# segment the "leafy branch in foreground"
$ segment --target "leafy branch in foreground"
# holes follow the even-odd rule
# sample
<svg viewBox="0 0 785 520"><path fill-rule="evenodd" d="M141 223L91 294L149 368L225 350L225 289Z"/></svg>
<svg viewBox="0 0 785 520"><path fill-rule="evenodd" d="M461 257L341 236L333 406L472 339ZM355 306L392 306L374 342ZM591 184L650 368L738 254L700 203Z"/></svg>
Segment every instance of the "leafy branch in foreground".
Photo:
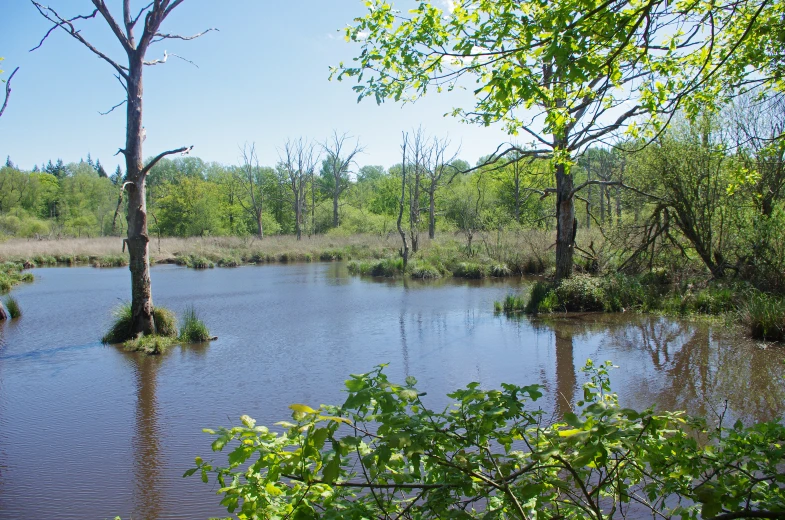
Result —
<svg viewBox="0 0 785 520"><path fill-rule="evenodd" d="M542 386L503 385L501 390L482 390L477 382L448 395L455 402L441 413L427 408L411 376L403 386L389 382L381 367L346 381L348 396L342 407L322 405L318 410L302 404L291 405L293 422L276 423L286 431L279 435L244 415L241 426L204 431L215 436L212 451L229 450L228 466L214 465L198 457L186 477L198 472L205 483L214 475L220 485L221 503L242 519L281 518L432 518L611 519L643 514L664 518L785 518L785 476L782 472L785 427L773 422L746 428L739 423L730 428L707 427L704 420L688 418L680 412L640 412L620 407L608 379L609 362L597 366L589 360L584 369L590 376L576 413L567 413L563 419L549 425L546 414L534 404L542 395Z"/></svg>

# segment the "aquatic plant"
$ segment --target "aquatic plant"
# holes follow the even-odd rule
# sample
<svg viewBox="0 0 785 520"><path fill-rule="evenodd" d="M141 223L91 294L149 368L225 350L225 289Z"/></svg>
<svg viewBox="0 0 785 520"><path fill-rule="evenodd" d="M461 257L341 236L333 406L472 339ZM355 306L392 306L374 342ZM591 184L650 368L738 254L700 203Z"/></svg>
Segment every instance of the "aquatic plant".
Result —
<svg viewBox="0 0 785 520"><path fill-rule="evenodd" d="M756 292L748 298L747 302L743 305L740 314L741 321L747 326L753 338L772 341L785 341L785 300L760 292Z"/></svg>
<svg viewBox="0 0 785 520"><path fill-rule="evenodd" d="M193 305L189 305L184 312L179 337L182 342L199 343L210 340L210 333L204 322L200 319Z"/></svg>
<svg viewBox="0 0 785 520"><path fill-rule="evenodd" d="M14 297L9 296L6 301L5 304L9 317L13 319L21 316L22 312L18 302Z"/></svg>

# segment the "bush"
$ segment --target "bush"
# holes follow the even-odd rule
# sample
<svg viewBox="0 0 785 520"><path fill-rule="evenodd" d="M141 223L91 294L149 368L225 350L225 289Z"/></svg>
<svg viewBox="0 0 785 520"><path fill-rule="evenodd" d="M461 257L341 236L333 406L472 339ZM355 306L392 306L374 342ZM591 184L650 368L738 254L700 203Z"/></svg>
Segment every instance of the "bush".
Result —
<svg viewBox="0 0 785 520"><path fill-rule="evenodd" d="M205 324L199 317L194 307L191 305L186 308L183 317L180 335L180 340L185 342L194 343L201 343L210 340L210 334Z"/></svg>
<svg viewBox="0 0 785 520"><path fill-rule="evenodd" d="M416 279L439 279L442 275L441 271L428 262L423 260L419 260L409 264L410 276Z"/></svg>
<svg viewBox="0 0 785 520"><path fill-rule="evenodd" d="M704 419L687 417L683 412L654 411L653 407L640 412L620 406L609 380L610 361L598 366L589 360L583 369L589 376L576 410L554 420L537 402L546 390L540 385L502 384L500 389L484 389L476 382L447 395L453 403L433 410L410 376L401 384L389 381L381 366L369 373L352 375L345 383L347 398L341 406L322 405L315 409L303 404L290 405L292 420L275 424L285 430L280 433L244 415L239 426L210 430L212 452L228 451L228 462L199 457L184 476L198 475L207 484L213 476L227 511L241 518L481 518L485 519L532 518L543 520L627 517L615 513L635 503L635 517L670 518L781 518L783 507L782 483L785 479L781 445L785 429L777 420L748 427L707 424Z"/></svg>
<svg viewBox="0 0 785 520"><path fill-rule="evenodd" d="M567 311L572 312L601 311L605 310L605 294L601 278L585 275L576 275L572 277L562 280L555 290L560 307Z"/></svg>
<svg viewBox="0 0 785 520"><path fill-rule="evenodd" d="M460 262L453 270L453 275L456 277L472 279L480 279L486 277L489 270L487 266L475 263L465 262Z"/></svg>

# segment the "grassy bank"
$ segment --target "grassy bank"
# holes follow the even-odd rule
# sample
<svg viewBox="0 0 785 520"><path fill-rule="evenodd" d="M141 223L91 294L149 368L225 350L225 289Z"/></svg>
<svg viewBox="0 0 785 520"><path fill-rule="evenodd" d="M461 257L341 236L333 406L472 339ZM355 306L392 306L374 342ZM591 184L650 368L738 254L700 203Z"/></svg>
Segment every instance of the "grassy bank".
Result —
<svg viewBox="0 0 785 520"><path fill-rule="evenodd" d="M556 284L544 280L536 282L522 295L509 294L503 301L495 302L495 311L509 313L546 314L577 312L622 312L631 311L662 314L681 317L694 316L723 316L745 326L752 338L773 341L785 341L785 298L764 293L748 284L742 283L692 280L675 282L663 270L634 276L620 274L601 276L580 274Z"/></svg>
<svg viewBox="0 0 785 520"><path fill-rule="evenodd" d="M359 274L383 273L379 276L395 276L403 273L393 265L399 261L400 238L395 234L382 235L357 234L349 236L317 235L297 241L294 236L276 236L259 239L252 237L206 237L153 239L150 243L151 263L175 263L194 268L231 267L248 264L348 260L360 261L352 270ZM553 267L553 252L547 249L553 240L553 233L532 230L491 234L475 241L470 251L459 235L443 234L432 240L422 235L420 250L413 256L406 274L416 278L433 278L452 275L470 278L544 272ZM0 252L0 261L25 262L35 266L72 265L92 265L96 267L112 267L128 265L128 255L122 251L122 239L118 237L101 237L89 239L31 240L14 239L4 242Z"/></svg>
<svg viewBox="0 0 785 520"><path fill-rule="evenodd" d="M12 262L7 261L0 264L0 294L8 292L16 285L23 282L32 282L34 277L30 272L24 272L24 263Z"/></svg>

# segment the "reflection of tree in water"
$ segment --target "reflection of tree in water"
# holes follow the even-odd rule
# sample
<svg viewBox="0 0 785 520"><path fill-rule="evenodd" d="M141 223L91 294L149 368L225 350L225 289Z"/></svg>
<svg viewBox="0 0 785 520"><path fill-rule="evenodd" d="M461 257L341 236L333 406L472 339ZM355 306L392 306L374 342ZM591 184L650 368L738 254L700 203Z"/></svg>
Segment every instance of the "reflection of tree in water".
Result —
<svg viewBox="0 0 785 520"><path fill-rule="evenodd" d="M556 363L556 418L562 418L566 412L572 411L572 404L574 400L577 382L574 363L573 348L573 334L568 327L558 327L554 329L555 337Z"/></svg>
<svg viewBox="0 0 785 520"><path fill-rule="evenodd" d="M609 328L607 332L614 346L622 350L646 352L652 363L652 367L639 367L643 372L653 369L662 383L655 395L648 396L648 400L655 402L661 409L686 410L692 414L713 417L722 412L726 398L729 406L729 419L740 419L746 423L777 419L785 412L785 385L783 381L785 352L775 348L763 349L739 335L705 323L691 323L655 317L642 317L628 321L626 325Z"/></svg>
<svg viewBox="0 0 785 520"><path fill-rule="evenodd" d="M163 464L160 444L159 443L160 433L158 425L156 386L156 375L162 356L147 356L137 355L135 361L136 397L135 431L133 439L134 467L134 503L135 517L153 520L159 518L161 511L162 494L161 487L163 483L161 473Z"/></svg>

